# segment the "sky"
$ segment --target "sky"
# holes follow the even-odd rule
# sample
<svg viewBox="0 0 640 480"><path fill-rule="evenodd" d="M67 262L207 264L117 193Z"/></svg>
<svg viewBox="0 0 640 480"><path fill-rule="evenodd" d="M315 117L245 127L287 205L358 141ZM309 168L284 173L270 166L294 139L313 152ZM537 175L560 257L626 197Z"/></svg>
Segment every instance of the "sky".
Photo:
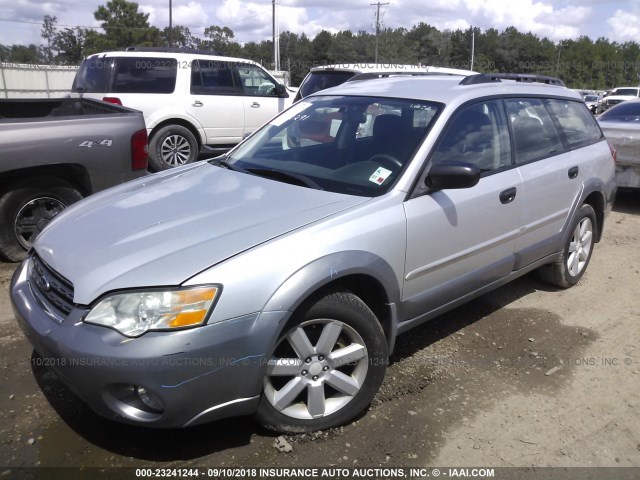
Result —
<svg viewBox="0 0 640 480"><path fill-rule="evenodd" d="M409 29L422 21L441 30L475 27L482 29L495 28L501 31L510 26L556 41L585 35L595 39L601 37L620 42L633 41L640 42L640 1L635 0L429 0L379 0L386 4L380 8L381 26L391 28L405 27ZM202 36L205 28L212 25L227 26L234 31L236 41L242 43L272 39L272 0L241 1L237 0L198 1L192 0L172 0L173 24L187 26L193 34ZM99 27L92 14L99 5L106 5L108 0L0 0L0 44L44 44L40 34L43 17L48 14L57 17L59 28L80 26L85 27ZM343 30L375 32L376 0L277 0L279 30L306 34L311 38L324 29L333 32ZM139 10L149 14L150 24L163 29L169 22L169 0L139 0Z"/></svg>

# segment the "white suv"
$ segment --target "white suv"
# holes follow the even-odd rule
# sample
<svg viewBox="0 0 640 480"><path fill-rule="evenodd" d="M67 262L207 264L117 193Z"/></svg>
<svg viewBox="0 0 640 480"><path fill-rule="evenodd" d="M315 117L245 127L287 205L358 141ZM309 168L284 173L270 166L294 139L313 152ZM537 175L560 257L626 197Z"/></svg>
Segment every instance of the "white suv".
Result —
<svg viewBox="0 0 640 480"><path fill-rule="evenodd" d="M258 63L244 59L212 55L209 51L143 48L136 47L123 51L94 54L84 60L77 73L72 87L73 95L95 98L140 110L144 113L149 139L149 164L155 170L161 170L195 161L202 145L226 148L234 145L292 103L293 96Z"/></svg>
<svg viewBox="0 0 640 480"><path fill-rule="evenodd" d="M460 75L465 76L475 74L474 71L443 67L397 64L361 63L352 64L348 63L325 65L313 67L301 83L295 98L295 102L315 92L339 85L351 79L357 75L366 74L373 74L386 75L408 73L426 73L450 75Z"/></svg>

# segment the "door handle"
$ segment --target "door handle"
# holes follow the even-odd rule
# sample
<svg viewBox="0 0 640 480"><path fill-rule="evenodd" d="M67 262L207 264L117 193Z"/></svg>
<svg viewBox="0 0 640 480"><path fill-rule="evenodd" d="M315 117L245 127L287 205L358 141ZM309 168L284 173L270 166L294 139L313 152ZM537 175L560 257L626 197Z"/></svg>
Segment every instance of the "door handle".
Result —
<svg viewBox="0 0 640 480"><path fill-rule="evenodd" d="M575 179L578 175L579 171L579 167L578 166L574 166L568 170L568 175L569 179Z"/></svg>
<svg viewBox="0 0 640 480"><path fill-rule="evenodd" d="M203 105L204 104L200 101L196 100L192 105L194 107L202 107Z"/></svg>
<svg viewBox="0 0 640 480"><path fill-rule="evenodd" d="M517 191L516 187L512 187L500 193L499 197L502 204L506 204L510 203L515 199Z"/></svg>
<svg viewBox="0 0 640 480"><path fill-rule="evenodd" d="M260 108L261 105L257 102L254 101L250 106L252 107L250 108Z"/></svg>

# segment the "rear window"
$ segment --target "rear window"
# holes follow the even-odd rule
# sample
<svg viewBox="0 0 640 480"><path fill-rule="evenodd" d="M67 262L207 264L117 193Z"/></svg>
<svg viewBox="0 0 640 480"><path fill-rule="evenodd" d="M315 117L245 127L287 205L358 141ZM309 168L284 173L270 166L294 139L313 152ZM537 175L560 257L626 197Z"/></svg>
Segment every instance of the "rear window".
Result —
<svg viewBox="0 0 640 480"><path fill-rule="evenodd" d="M632 96L638 96L638 89L634 88L622 88L614 90L611 94L613 97L613 95Z"/></svg>
<svg viewBox="0 0 640 480"><path fill-rule="evenodd" d="M300 87L300 93L303 98L318 91L339 85L345 82L355 75L351 72L323 72L314 72L310 73Z"/></svg>
<svg viewBox="0 0 640 480"><path fill-rule="evenodd" d="M626 101L604 112L598 119L600 121L615 121L640 122L640 102L632 101Z"/></svg>
<svg viewBox="0 0 640 480"><path fill-rule="evenodd" d="M172 93L175 88L177 69L177 61L172 58L126 57L108 57L106 58L87 58L81 65L76 75L72 88L75 91L90 93Z"/></svg>
<svg viewBox="0 0 640 480"><path fill-rule="evenodd" d="M83 61L77 72L71 90L76 91L90 93L103 93L107 92L108 80L115 61L115 58L88 58Z"/></svg>

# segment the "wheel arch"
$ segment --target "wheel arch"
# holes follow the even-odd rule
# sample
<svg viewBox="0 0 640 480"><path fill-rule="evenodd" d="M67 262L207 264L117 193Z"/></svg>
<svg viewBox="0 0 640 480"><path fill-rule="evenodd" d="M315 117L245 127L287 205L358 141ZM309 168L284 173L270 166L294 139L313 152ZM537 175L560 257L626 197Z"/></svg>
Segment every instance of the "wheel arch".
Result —
<svg viewBox="0 0 640 480"><path fill-rule="evenodd" d="M201 148L203 144L202 136L198 128L189 121L184 119L178 118L171 118L162 121L153 127L149 135L149 143L156 133L161 129L167 126L178 125L188 129L194 136L198 145L198 148Z"/></svg>
<svg viewBox="0 0 640 480"><path fill-rule="evenodd" d="M313 302L328 292L337 290L350 291L361 299L373 312L382 326L390 353L393 348L397 331L397 307L401 295L396 274L391 266L383 259L371 253L362 251L348 251L330 255L316 260L297 271L281 284L265 305L263 311L289 311L289 319L308 307ZM277 337L279 337L288 321L281 325Z"/></svg>
<svg viewBox="0 0 640 480"><path fill-rule="evenodd" d="M83 166L75 164L56 164L54 165L44 165L31 167L5 172L0 175L0 193L3 194L18 187L24 183L32 183L43 182L48 179L52 178L66 183L80 191L84 197L94 192L90 176L86 168Z"/></svg>

